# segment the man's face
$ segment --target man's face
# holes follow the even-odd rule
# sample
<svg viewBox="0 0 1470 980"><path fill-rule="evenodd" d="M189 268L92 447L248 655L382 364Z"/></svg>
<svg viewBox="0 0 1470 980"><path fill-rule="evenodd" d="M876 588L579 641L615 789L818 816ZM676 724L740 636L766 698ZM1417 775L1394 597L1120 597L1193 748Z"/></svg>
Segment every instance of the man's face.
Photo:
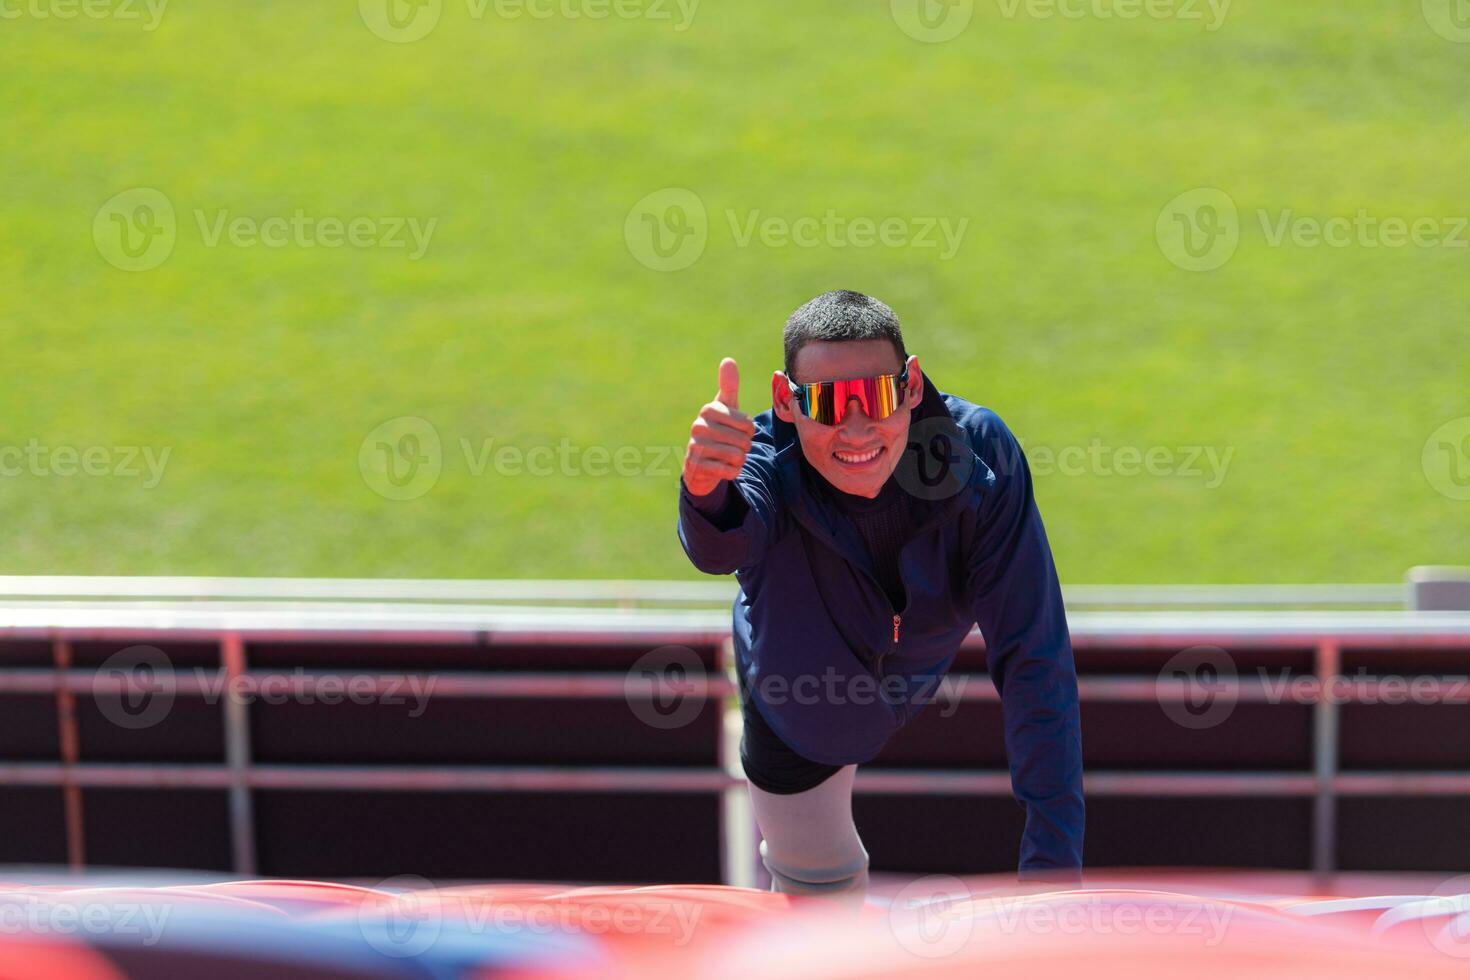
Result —
<svg viewBox="0 0 1470 980"><path fill-rule="evenodd" d="M874 421L853 403L839 425L829 427L807 417L795 401L784 373L776 371L773 380L773 403L777 417L795 424L805 459L833 486L846 493L870 498L875 497L899 463L906 447L912 410L921 402L923 382L916 356L908 359L909 380L899 408L885 420ZM801 348L795 361L793 382L806 384L901 373L902 367L892 344L882 339L857 341L812 341Z"/></svg>

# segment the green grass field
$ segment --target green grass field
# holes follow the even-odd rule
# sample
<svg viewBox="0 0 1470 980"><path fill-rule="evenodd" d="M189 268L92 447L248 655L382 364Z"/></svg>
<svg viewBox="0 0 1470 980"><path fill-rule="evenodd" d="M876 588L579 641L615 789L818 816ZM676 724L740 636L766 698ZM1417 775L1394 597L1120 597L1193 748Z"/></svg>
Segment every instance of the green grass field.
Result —
<svg viewBox="0 0 1470 980"><path fill-rule="evenodd" d="M148 19L40 17L68 0L11 0L0 26L0 357L0 465L0 573L669 578L693 575L673 534L678 458L694 410L713 395L720 356L741 360L746 408L766 402L783 319L800 302L833 286L870 291L899 310L910 347L939 386L995 408L1042 459L1037 489L1064 583L1393 581L1411 564L1462 562L1470 555L1470 504L1453 478L1470 471L1470 391L1470 233L1454 220L1470 213L1470 46L1436 34L1417 0L1236 0L1221 24L1181 18L1065 17L1004 0L979 0L970 26L947 43L922 43L900 29L884 0L704 0L689 23L671 0L667 18L511 18L448 0L433 31L411 44L376 37L353 2L177 3L148 31ZM624 232L634 204L663 188L689 188L708 213L707 246L687 269L651 270ZM1197 187L1223 190L1239 212L1235 254L1211 271L1181 269L1155 232L1171 199ZM159 190L177 213L171 255L145 272L114 268L95 237L112 227L103 203L133 187ZM377 425L402 416L427 419L440 439L438 482L409 500L390 499L358 452ZM399 219L437 220L426 249L333 246L326 231L277 247L212 236L222 220L293 217L367 222L374 242ZM1281 216L1319 221L1362 212L1374 219L1425 220L1427 246L1277 238ZM825 231L800 246L746 227L832 215L845 222L894 222L890 245ZM953 256L918 241L928 218L967 224ZM1119 474L1090 448L1155 455L1154 473ZM125 447L170 453L157 483ZM589 447L624 456L602 476ZM1212 479L1205 449L1229 465Z"/></svg>

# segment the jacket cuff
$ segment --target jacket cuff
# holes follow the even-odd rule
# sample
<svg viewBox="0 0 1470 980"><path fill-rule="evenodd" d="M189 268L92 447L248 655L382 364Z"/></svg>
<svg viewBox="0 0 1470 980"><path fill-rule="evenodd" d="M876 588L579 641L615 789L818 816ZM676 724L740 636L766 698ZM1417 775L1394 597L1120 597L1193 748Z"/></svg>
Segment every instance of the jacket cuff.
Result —
<svg viewBox="0 0 1470 980"><path fill-rule="evenodd" d="M740 526L743 521L744 514L742 506L743 498L728 479L721 481L713 492L704 496L695 496L680 479L680 496L717 530L722 532L732 530Z"/></svg>

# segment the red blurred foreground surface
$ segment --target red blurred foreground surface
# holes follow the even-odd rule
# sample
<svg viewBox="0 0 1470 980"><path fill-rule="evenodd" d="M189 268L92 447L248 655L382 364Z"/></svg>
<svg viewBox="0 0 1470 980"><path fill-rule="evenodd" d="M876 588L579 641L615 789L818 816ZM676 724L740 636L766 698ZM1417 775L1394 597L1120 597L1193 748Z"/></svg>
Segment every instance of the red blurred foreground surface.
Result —
<svg viewBox="0 0 1470 980"><path fill-rule="evenodd" d="M1024 977L1029 980L1275 977L1348 979L1405 975L1419 980L1470 976L1470 880L1397 877L1337 881L1325 894L1303 877L1238 873L1102 874L1092 873L1085 888L1023 891L1007 877L880 879L861 909L721 886L572 887L546 884L435 885L408 875L367 886L313 881L198 882L185 875L76 880L47 874L1 876L0 978L233 977L403 977L874 978Z"/></svg>

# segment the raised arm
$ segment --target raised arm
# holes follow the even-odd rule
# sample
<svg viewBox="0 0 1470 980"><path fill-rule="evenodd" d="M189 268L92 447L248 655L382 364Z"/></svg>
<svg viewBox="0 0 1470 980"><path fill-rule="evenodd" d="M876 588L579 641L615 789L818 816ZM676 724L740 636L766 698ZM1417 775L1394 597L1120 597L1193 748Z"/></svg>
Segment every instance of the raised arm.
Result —
<svg viewBox="0 0 1470 980"><path fill-rule="evenodd" d="M727 574L759 561L773 534L778 514L778 503L774 488L774 451L767 432L760 432L752 419L739 409L739 371L735 360L726 357L720 365L719 390L714 400L701 408L691 428L681 480L678 527L679 539L695 568L710 574Z"/></svg>

